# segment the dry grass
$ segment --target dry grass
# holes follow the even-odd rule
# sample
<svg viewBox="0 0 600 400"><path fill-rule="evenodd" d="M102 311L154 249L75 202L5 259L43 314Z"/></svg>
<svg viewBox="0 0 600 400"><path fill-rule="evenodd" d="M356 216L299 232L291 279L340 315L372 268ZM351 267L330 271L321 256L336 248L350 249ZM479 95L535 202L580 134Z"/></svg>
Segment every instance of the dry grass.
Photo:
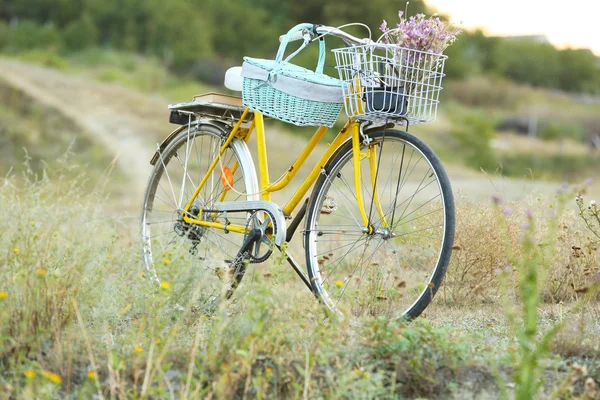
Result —
<svg viewBox="0 0 600 400"><path fill-rule="evenodd" d="M514 332L499 304L480 305L481 298L496 303L500 286L490 278L484 289L475 296L468 289L452 291L453 307L438 301L424 318L407 325L382 319L371 321L357 329L340 320L324 320L323 310L279 259L254 269L245 296L233 303L223 303L210 315L194 306L195 291L186 300L168 286L154 291L142 277L137 234L117 217L105 217L101 192L90 193L76 180L25 177L26 186L20 189L9 179L0 186L0 201L11 206L0 209L2 235L0 239L0 303L0 383L6 396L36 398L73 397L152 398L324 397L329 398L354 397L369 398L396 397L462 398L466 393L499 396L494 370L482 365L501 365L501 376L512 362ZM544 306L540 316L540 332L546 331L563 318L573 318L552 344L553 352L568 357L599 353L594 339L600 332L596 302L583 310L584 320L570 317L570 304ZM459 230L457 260L448 274L447 300L459 266L473 268L492 251L492 247L473 258L460 257L464 252L485 247L493 237L496 255L505 252L503 238L486 229L471 233L483 240L476 243L463 236L470 228L501 217L499 211L489 206L478 208L461 198L460 208L471 208L471 216ZM559 368L548 391L569 378L569 369L546 361L543 366ZM521 228L506 223L504 230L517 239ZM510 256L498 257L483 264L488 270ZM588 375L598 378L590 362Z"/></svg>
<svg viewBox="0 0 600 400"><path fill-rule="evenodd" d="M54 398L58 397L97 398L222 398L265 397L302 398L382 397L399 393L427 394L437 396L447 392L447 378L456 368L470 364L470 357L461 338L449 339L446 330L434 328L425 319L410 325L386 320L374 320L357 329L340 320L325 320L323 310L308 291L300 286L287 267L274 260L246 277L251 283L244 297L233 303L223 303L209 315L194 306L195 291L185 300L167 284L157 291L140 277L141 267L137 234L118 217L106 217L101 192L87 192L78 180L60 176L36 178L26 174L23 187L15 186L15 180L4 180L0 186L0 202L11 205L0 209L0 337L0 398ZM431 378L440 369L448 373Z"/></svg>
<svg viewBox="0 0 600 400"><path fill-rule="evenodd" d="M598 272L599 253L573 207L562 210L561 202L572 200L569 194L549 198L532 195L522 200L496 205L490 200L489 204L472 201L462 196L457 200L457 226L453 257L446 276L442 296L447 303L463 304L478 303L497 303L503 293L500 276L507 272L514 292L519 282L519 277L515 268L515 261L523 256L523 238L526 231L534 228L537 246L548 249L546 262L539 267L542 274L541 294L543 301L548 303L571 302L579 299L596 280ZM527 217L528 212L532 215L535 227L531 226Z"/></svg>

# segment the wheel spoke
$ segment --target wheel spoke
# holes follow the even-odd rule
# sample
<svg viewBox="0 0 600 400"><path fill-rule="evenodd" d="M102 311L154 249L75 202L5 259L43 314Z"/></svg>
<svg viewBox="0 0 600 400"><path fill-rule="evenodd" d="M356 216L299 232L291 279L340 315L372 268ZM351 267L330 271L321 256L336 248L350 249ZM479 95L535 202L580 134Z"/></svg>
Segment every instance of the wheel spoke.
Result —
<svg viewBox="0 0 600 400"><path fill-rule="evenodd" d="M361 163L361 187L366 212L374 231L368 234L363 231L361 211L357 203L353 179L345 179L354 173L352 149L350 144L324 167L330 174L316 182L307 219L307 226L304 233L310 279L316 279L316 288L327 306L334 311L348 313L353 319L382 313L395 318L405 315L412 317L418 315L430 300L431 296L424 296L425 288L432 282L439 285L445 268L442 261L443 246L448 247L447 235L454 230L453 219L448 213L453 212L452 195L446 176L434 153L417 139L407 134L392 130L380 130L372 135L370 156L376 155L376 159ZM320 213L326 197L332 197L340 206L332 212ZM363 145L361 152L369 151ZM348 226L349 221L356 225Z"/></svg>
<svg viewBox="0 0 600 400"><path fill-rule="evenodd" d="M144 259L148 271L153 275L152 280L170 282L178 296L184 296L184 292L201 288L199 301L207 301L221 290L225 276L218 272L221 268L228 268L228 261L235 258L244 240L244 235L188 223L179 217L182 207L189 202L199 183L207 174L209 166L218 155L222 144L222 134L213 128L197 126L183 132L163 149L150 179L144 203L142 219ZM198 210L207 209L219 198L224 188L220 175L219 160L216 168L209 175L187 216L195 218L209 218L208 213L197 215ZM237 144L226 149L222 156L223 165L238 165L234 182L237 190L246 193L245 172L254 166L240 164L237 149L244 148ZM210 220L224 225L228 223L243 226L247 223L247 213L232 213L226 214L210 213ZM246 196L238 195L235 199L227 201L246 200ZM194 297L190 291L189 298Z"/></svg>

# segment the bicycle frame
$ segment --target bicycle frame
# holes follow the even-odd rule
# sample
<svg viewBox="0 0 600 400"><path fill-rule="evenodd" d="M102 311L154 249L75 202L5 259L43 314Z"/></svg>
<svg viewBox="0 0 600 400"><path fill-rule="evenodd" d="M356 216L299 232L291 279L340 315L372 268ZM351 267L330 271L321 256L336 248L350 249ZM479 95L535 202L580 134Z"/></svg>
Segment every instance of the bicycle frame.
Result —
<svg viewBox="0 0 600 400"><path fill-rule="evenodd" d="M205 227L221 229L231 232L246 234L247 230L245 226L203 220L190 216L189 210L205 184L213 172L223 154L233 139L238 138L247 142L255 129L256 131L258 162L258 167L260 175L259 186L262 200L271 201L271 193L285 188L293 179L308 157L312 153L327 131L327 127L319 127L295 161L277 182L271 183L269 178L268 161L263 114L255 112L254 119L249 129L240 127L250 109L246 109L231 131L221 147L219 154L212 163L190 199L181 214L185 222ZM360 161L365 158L369 158L370 173L374 195L373 202L384 227L388 227L375 190L377 173L377 156L375 146L370 144L367 153L360 153L361 134L360 129L360 122L350 119L339 132L315 166L288 202L283 208L283 214L289 217L317 179L324 165L334 153L351 136L353 152L354 178L355 194L364 224L365 233L373 234L373 228L370 223L363 203L361 181ZM219 201L223 201L228 191L223 189ZM238 167L237 161L232 170L236 171Z"/></svg>

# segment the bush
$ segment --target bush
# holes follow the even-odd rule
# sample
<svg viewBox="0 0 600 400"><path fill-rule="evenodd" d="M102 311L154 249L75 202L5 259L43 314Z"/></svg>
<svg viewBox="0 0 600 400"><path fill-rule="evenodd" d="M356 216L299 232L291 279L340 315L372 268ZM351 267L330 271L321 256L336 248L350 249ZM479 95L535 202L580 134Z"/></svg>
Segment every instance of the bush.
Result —
<svg viewBox="0 0 600 400"><path fill-rule="evenodd" d="M584 142L586 135L584 128L579 123L575 122L551 121L542 125L540 128L538 135L541 139L546 140L569 139L580 142Z"/></svg>
<svg viewBox="0 0 600 400"><path fill-rule="evenodd" d="M600 162L600 155L592 153L586 154L561 154L539 155L512 153L506 153L501 156L502 172L507 176L528 176L532 175L536 179L551 179L568 180L575 179L588 172L595 173L594 166Z"/></svg>
<svg viewBox="0 0 600 400"><path fill-rule="evenodd" d="M449 81L442 92L442 101L449 100L455 100L466 106L481 108L501 108L507 110L515 110L526 99L527 93L526 89L518 86L506 80L480 77L477 77L459 81L455 80Z"/></svg>
<svg viewBox="0 0 600 400"><path fill-rule="evenodd" d="M451 136L457 141L459 148L457 149L465 163L470 166L477 169L481 168L491 170L497 168L498 164L495 155L490 146L490 141L495 135L494 126L494 122L483 115L476 113L468 113L461 117L454 117L453 126L450 132Z"/></svg>
<svg viewBox="0 0 600 400"><path fill-rule="evenodd" d="M63 33L66 45L71 50L80 50L94 46L98 38L98 30L92 18L86 12L81 19L73 21L67 25Z"/></svg>
<svg viewBox="0 0 600 400"><path fill-rule="evenodd" d="M32 21L24 20L11 27L9 35L9 49L14 52L20 52L26 50L36 49L57 50L61 49L63 45L63 41L60 33L54 24L50 22L43 25L40 25Z"/></svg>
<svg viewBox="0 0 600 400"><path fill-rule="evenodd" d="M6 22L0 20L0 52L2 51L8 46L9 42L9 35L10 31L8 26Z"/></svg>

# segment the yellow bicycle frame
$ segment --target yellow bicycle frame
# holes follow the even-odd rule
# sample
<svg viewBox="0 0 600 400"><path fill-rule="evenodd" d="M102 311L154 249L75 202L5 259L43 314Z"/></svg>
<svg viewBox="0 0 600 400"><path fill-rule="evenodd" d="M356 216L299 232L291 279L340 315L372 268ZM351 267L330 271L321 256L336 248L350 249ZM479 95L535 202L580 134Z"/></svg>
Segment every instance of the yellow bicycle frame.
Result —
<svg viewBox="0 0 600 400"><path fill-rule="evenodd" d="M247 227L233 224L225 224L218 222L203 220L190 216L189 210L218 163L219 159L223 154L233 139L237 137L247 142L255 128L256 132L259 175L259 186L262 200L270 201L272 192L278 191L286 187L293 179L298 171L323 137L328 127L319 127L295 161L277 182L271 183L269 178L268 163L263 114L254 111L254 119L252 124L247 130L240 127L250 109L246 109L221 146L219 154L211 164L181 214L185 222L201 226L222 229L230 232L247 233ZM366 231L371 234L373 230L363 204L360 163L362 158L369 158L370 173L374 195L373 201L384 227L388 227L376 192L377 158L375 145L370 145L367 153L360 153L361 136L360 123L350 119L336 136L320 159L283 209L284 215L291 215L292 213L321 173L321 169L337 149L339 149L351 134L353 152L354 180L356 197ZM224 201L227 191L223 189L219 201ZM231 171L235 172L239 166L236 162Z"/></svg>

